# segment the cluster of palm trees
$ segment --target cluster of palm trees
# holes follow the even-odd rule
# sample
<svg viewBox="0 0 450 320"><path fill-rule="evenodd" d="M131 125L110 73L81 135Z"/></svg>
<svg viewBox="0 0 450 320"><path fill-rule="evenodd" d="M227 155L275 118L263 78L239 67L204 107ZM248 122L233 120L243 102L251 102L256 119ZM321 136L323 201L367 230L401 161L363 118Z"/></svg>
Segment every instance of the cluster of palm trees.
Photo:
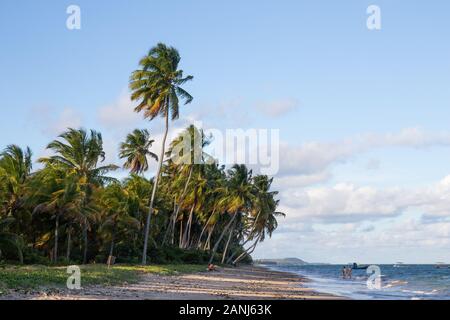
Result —
<svg viewBox="0 0 450 320"><path fill-rule="evenodd" d="M235 263L247 259L260 243L277 228L277 216L283 216L277 209L277 192L271 191L272 179L264 175L255 175L244 165L235 165L228 169L212 160L202 149L212 141L202 130L191 125L165 148L170 121L179 118L179 102L191 103L193 97L180 86L193 78L177 68L180 58L177 49L158 43L139 63L140 69L133 72L130 79L131 99L137 102L136 112L141 112L151 121L159 115L164 118L165 126L161 149L158 156L151 149L154 142L147 130L137 129L130 133L120 145L120 156L124 161L123 167L131 172L122 182L110 176L119 167L105 163L102 135L98 132L70 128L47 146L52 156L39 159L40 169L33 172L31 150L9 145L0 155L0 260L6 258L26 262L39 255L48 257L52 262L77 260L87 263L115 255L127 261L139 260L146 265L149 249L175 248L186 251L207 253L210 262ZM150 166L149 161L157 162L156 175L150 180L144 177ZM187 135L193 143L180 155L177 147ZM191 161L175 161L181 157Z"/></svg>

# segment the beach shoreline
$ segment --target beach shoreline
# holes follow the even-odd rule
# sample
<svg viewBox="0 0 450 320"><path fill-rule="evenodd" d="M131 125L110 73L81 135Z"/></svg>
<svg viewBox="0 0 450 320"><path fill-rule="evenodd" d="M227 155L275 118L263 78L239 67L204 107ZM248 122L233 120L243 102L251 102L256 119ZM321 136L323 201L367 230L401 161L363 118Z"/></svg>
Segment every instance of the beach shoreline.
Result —
<svg viewBox="0 0 450 320"><path fill-rule="evenodd" d="M220 268L216 271L184 274L167 276L152 274L144 274L138 283L115 286L90 286L77 291L61 290L26 293L15 292L0 296L0 300L333 300L346 298L314 291L308 285L309 280L305 277L297 274L284 271L277 271L261 266L243 266L235 268Z"/></svg>

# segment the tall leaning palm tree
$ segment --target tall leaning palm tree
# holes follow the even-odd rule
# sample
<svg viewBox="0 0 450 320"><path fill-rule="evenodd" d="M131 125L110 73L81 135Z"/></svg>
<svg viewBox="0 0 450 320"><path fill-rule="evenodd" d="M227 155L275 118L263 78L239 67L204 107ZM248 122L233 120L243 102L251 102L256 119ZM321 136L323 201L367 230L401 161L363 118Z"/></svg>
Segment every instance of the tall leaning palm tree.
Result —
<svg viewBox="0 0 450 320"><path fill-rule="evenodd" d="M228 172L229 178L227 187L221 192L223 195L219 202L219 204L225 207L228 213L232 214L232 217L223 229L213 248L209 263L212 263L221 242L227 232L229 235L229 239L231 239L236 228L236 223L240 223L240 219L245 212L251 207L251 203L254 197L252 193L253 192L252 175L252 171L247 168L244 164L235 164ZM230 241L228 241L224 249L222 261L224 261L227 254L228 248Z"/></svg>
<svg viewBox="0 0 450 320"><path fill-rule="evenodd" d="M160 43L149 51L147 55L139 61L140 68L132 73L129 86L131 91L131 101L138 101L138 105L135 109L136 112L143 112L146 119L152 120L158 116L162 116L165 120L165 128L157 171L154 180L154 184L151 196L148 216L147 217L142 258L142 264L146 264L147 250L151 219L153 212L154 202L162 166L164 159L166 141L169 128L169 119L176 120L179 116L179 103L180 99L184 100L186 104L190 103L194 98L180 86L193 79L192 76L183 77L183 71L177 68L181 59L177 50L164 44Z"/></svg>
<svg viewBox="0 0 450 320"><path fill-rule="evenodd" d="M150 139L150 133L145 129L135 129L133 132L127 135L125 142L121 143L120 148L120 153L119 155L121 159L126 159L124 166L124 168L129 169L132 174L136 174L140 175L144 172L148 170L148 157L150 157L157 161L158 161L158 156L154 153L149 150L155 141Z"/></svg>
<svg viewBox="0 0 450 320"><path fill-rule="evenodd" d="M211 156L204 152L204 148L208 146L212 140L212 136L206 136L203 130L198 128L193 125L190 125L171 142L167 154L170 159L170 162L175 170L175 176L173 180L173 185L172 189L179 190L181 192L178 197L176 206L169 220L169 224L166 230L166 234L163 241L163 245L164 245L170 232L174 233L175 224L184 201L187 195L189 186L192 178L195 165L197 164L197 168L201 164L212 164L216 161ZM180 145L185 149L182 154L178 153ZM186 149L186 141L191 143ZM176 163L172 163L176 159ZM180 188L182 184L184 187Z"/></svg>

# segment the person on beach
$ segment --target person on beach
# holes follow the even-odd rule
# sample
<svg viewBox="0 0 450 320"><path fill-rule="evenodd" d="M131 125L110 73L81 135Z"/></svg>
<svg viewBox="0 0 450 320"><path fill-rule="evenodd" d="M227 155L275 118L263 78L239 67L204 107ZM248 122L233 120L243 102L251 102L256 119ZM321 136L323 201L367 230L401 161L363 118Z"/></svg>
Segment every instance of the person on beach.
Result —
<svg viewBox="0 0 450 320"><path fill-rule="evenodd" d="M342 275L343 279L351 279L352 277L352 268L348 266L344 266L342 270Z"/></svg>
<svg viewBox="0 0 450 320"><path fill-rule="evenodd" d="M354 270L350 267L348 267L348 279L352 279L352 270Z"/></svg>
<svg viewBox="0 0 450 320"><path fill-rule="evenodd" d="M216 271L216 266L212 264L209 264L207 270L208 271Z"/></svg>

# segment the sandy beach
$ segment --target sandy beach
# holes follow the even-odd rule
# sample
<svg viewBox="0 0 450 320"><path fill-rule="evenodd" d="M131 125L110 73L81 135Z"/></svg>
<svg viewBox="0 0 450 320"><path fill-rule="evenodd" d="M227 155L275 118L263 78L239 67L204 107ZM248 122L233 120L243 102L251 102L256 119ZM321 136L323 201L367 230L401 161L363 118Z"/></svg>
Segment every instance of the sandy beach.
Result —
<svg viewBox="0 0 450 320"><path fill-rule="evenodd" d="M153 274L145 274L138 283L126 285L109 287L95 286L84 288L77 292L65 290L57 290L28 293L11 293L0 297L3 300L141 300L212 300L239 299L298 300L312 299L316 300L333 299L340 299L337 297L316 292L308 287L308 280L300 276L285 272L273 271L262 267L246 266L237 268L224 268L217 271L169 276L161 276Z"/></svg>

